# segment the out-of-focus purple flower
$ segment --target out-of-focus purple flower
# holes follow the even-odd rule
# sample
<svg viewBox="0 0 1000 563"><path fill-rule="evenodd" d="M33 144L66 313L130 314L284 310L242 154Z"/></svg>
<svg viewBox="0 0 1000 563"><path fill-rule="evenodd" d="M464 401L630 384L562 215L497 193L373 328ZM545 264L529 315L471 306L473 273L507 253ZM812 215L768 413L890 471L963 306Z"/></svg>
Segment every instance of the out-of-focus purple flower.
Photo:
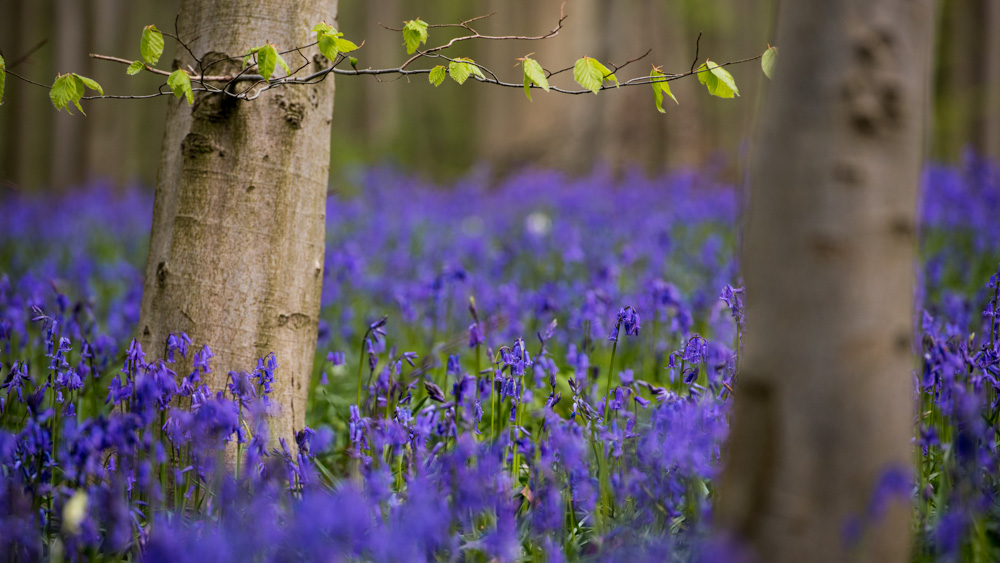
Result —
<svg viewBox="0 0 1000 563"><path fill-rule="evenodd" d="M474 323L469 326L468 331L469 335L468 342L468 348L474 348L482 344L485 340L483 333L478 323Z"/></svg>
<svg viewBox="0 0 1000 563"><path fill-rule="evenodd" d="M423 384L428 396L431 400L439 403L444 402L446 398L444 392L437 385L432 382L428 380L424 380Z"/></svg>
<svg viewBox="0 0 1000 563"><path fill-rule="evenodd" d="M332 351L327 353L327 361L331 363L334 366L344 365L346 361L344 352L334 352Z"/></svg>

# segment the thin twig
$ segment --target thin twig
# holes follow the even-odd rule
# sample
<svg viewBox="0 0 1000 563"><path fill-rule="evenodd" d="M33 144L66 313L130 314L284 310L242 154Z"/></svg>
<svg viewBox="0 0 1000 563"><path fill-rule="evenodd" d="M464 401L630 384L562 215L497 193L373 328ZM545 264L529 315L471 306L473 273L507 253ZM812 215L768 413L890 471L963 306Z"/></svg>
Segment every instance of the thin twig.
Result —
<svg viewBox="0 0 1000 563"><path fill-rule="evenodd" d="M49 40L47 37L31 48L25 53L6 66L8 70L16 66L30 58L31 54L32 55L45 45Z"/></svg>
<svg viewBox="0 0 1000 563"><path fill-rule="evenodd" d="M696 52L692 64L690 68L690 72L694 72L699 59L700 40L702 33L700 30L696 39Z"/></svg>
<svg viewBox="0 0 1000 563"><path fill-rule="evenodd" d="M7 68L6 70L7 74L9 74L27 83L48 89L52 86L39 83L24 77L14 72Z"/></svg>

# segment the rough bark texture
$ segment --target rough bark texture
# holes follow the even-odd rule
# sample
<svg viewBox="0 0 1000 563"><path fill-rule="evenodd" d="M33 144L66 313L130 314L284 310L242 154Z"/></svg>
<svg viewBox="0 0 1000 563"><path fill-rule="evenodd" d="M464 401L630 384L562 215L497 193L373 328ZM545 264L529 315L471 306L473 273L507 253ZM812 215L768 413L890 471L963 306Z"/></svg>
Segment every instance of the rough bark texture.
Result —
<svg viewBox="0 0 1000 563"><path fill-rule="evenodd" d="M781 3L778 37L781 55L756 144L746 222L744 263L748 328L745 362L737 387L729 447L720 490L719 521L753 549L761 561L908 561L910 519L908 504L897 499L878 520L864 520L877 483L887 470L911 467L911 438L914 417L911 349L916 197L920 170L932 11L929 0L801 0ZM865 525L858 542L850 543L845 532L856 517Z"/></svg>
<svg viewBox="0 0 1000 563"><path fill-rule="evenodd" d="M288 437L303 426L308 385L314 359L322 279L330 134L334 89L332 76L318 85L270 90L251 103L216 95L197 94L194 105L171 98L158 177L152 231L138 335L148 355L161 356L168 333L185 331L198 347L207 343L215 354L208 383L213 390L224 390L229 370L252 370L258 358L273 352L279 362L272 399L281 409L272 424L272 436ZM254 1L186 0L180 8L179 33L205 63L242 55L250 48L268 41L286 49L312 42L310 28L319 21L335 22L336 0L260 0ZM238 71L240 59L213 64L212 74ZM195 62L180 48L175 62L186 68ZM317 70L329 62L317 54L306 71ZM293 69L303 61L292 53L285 56Z"/></svg>

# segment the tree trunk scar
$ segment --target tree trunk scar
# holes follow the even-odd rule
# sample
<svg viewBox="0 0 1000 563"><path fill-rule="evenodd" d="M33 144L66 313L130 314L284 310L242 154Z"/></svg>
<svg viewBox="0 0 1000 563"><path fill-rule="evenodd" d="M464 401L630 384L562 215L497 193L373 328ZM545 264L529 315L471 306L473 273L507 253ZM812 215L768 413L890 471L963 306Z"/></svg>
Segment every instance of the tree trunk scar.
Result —
<svg viewBox="0 0 1000 563"><path fill-rule="evenodd" d="M278 326L285 326L291 323L291 328L297 330L307 326L310 324L311 316L301 313L293 313L291 314L280 314L278 318Z"/></svg>

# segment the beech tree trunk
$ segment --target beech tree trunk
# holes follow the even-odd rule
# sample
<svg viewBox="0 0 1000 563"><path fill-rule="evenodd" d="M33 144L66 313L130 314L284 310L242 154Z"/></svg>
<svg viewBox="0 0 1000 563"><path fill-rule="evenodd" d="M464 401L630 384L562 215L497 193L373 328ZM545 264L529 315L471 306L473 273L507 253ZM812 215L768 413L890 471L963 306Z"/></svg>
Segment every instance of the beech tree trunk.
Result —
<svg viewBox="0 0 1000 563"><path fill-rule="evenodd" d="M914 418L913 280L916 264L915 215L928 84L932 9L930 0L800 0L781 3L777 42L781 52L755 146L745 228L744 267L748 326L744 364L736 389L730 439L720 489L719 521L765 561L907 561L909 551L910 503L896 495L884 515L869 510L878 482L891 470L910 475Z"/></svg>
<svg viewBox="0 0 1000 563"><path fill-rule="evenodd" d="M139 340L150 356L161 357L168 334L185 331L198 347L208 344L215 355L207 382L213 391L225 389L229 370L252 371L258 358L274 352L278 363L271 401L281 406L271 425L272 436L289 437L304 424L306 400L315 351L321 290L334 85L332 76L314 86L292 86L268 91L250 103L215 94L197 94L193 105L171 97L157 183L152 231L139 324ZM214 75L238 71L245 52L268 41L284 49L313 42L309 29L321 20L334 24L337 0L262 0L247 2L216 0L184 0L180 6L179 34L202 60ZM198 68L183 47L178 49L174 66ZM317 53L303 72L317 71L330 62ZM296 54L285 55L293 70L304 62ZM190 360L177 370L183 375L189 371Z"/></svg>

